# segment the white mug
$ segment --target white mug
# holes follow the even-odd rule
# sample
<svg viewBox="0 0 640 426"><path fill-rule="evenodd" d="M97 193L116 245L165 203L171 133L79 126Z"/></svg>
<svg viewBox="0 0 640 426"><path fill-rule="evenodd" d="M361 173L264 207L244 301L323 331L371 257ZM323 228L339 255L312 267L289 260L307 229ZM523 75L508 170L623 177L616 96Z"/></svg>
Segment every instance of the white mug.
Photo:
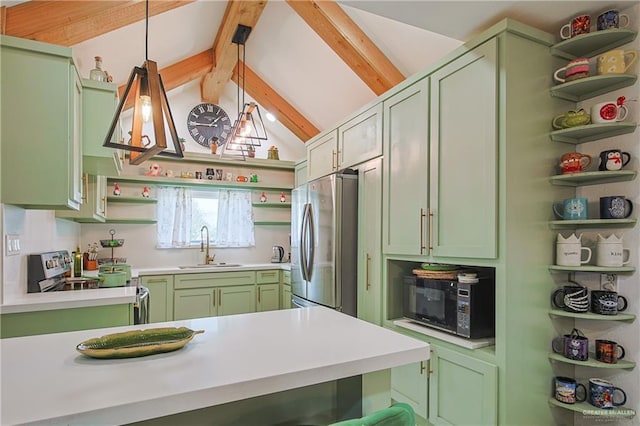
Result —
<svg viewBox="0 0 640 426"><path fill-rule="evenodd" d="M591 259L592 254L591 249L587 247L583 247L579 244L573 243L556 243L556 264L560 266L579 266L582 264L588 263ZM583 260L582 255L583 251L587 253L587 258Z"/></svg>
<svg viewBox="0 0 640 426"><path fill-rule="evenodd" d="M606 267L620 267L630 262L630 250L623 247L622 243L598 243L596 246L596 265Z"/></svg>
<svg viewBox="0 0 640 426"><path fill-rule="evenodd" d="M610 101L606 102L603 102L593 105L591 109L591 119L592 123L603 124L623 121L627 117L628 111L627 107L624 105L619 105L615 102Z"/></svg>

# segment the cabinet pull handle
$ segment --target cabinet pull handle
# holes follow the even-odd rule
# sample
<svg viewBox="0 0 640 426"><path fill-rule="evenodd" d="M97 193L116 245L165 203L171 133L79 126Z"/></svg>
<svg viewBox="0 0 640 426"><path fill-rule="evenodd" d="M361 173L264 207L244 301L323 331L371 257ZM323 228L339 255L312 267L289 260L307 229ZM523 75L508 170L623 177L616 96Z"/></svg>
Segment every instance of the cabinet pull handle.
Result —
<svg viewBox="0 0 640 426"><path fill-rule="evenodd" d="M420 253L421 255L426 248L424 244L423 234L424 230L424 223L425 213L423 208L421 208L420 211L419 225L420 243Z"/></svg>
<svg viewBox="0 0 640 426"><path fill-rule="evenodd" d="M341 150L338 149L336 153L336 170L338 169L341 162L340 163L340 158Z"/></svg>
<svg viewBox="0 0 640 426"><path fill-rule="evenodd" d="M102 213L106 215L106 197L102 197L101 199L102 203Z"/></svg>
<svg viewBox="0 0 640 426"><path fill-rule="evenodd" d="M424 361L420 361L420 368L419 373L422 375L426 369L425 366Z"/></svg>
<svg viewBox="0 0 640 426"><path fill-rule="evenodd" d="M261 299L261 289L259 286L258 291L258 303L260 303Z"/></svg>
<svg viewBox="0 0 640 426"><path fill-rule="evenodd" d="M429 247L428 248L428 255L431 255L433 248L432 239L433 241L432 230L432 223L434 215L433 211L429 208L428 210L427 208L428 216L427 220L428 222L428 227L427 227Z"/></svg>
<svg viewBox="0 0 640 426"><path fill-rule="evenodd" d="M222 305L222 298L221 289L218 289L219 295L218 305L221 307Z"/></svg>
<svg viewBox="0 0 640 426"><path fill-rule="evenodd" d="M337 168L337 154L335 150L332 150L332 170L336 170Z"/></svg>
<svg viewBox="0 0 640 426"><path fill-rule="evenodd" d="M214 288L213 297L212 306L216 307L216 294L217 292Z"/></svg>
<svg viewBox="0 0 640 426"><path fill-rule="evenodd" d="M366 257L366 288L364 289L368 290L371 287L370 282L369 269L371 258L371 257L367 252Z"/></svg>
<svg viewBox="0 0 640 426"><path fill-rule="evenodd" d="M83 203L87 203L88 199L88 175L86 172L83 176L83 189L82 193L83 193L82 197L82 201Z"/></svg>

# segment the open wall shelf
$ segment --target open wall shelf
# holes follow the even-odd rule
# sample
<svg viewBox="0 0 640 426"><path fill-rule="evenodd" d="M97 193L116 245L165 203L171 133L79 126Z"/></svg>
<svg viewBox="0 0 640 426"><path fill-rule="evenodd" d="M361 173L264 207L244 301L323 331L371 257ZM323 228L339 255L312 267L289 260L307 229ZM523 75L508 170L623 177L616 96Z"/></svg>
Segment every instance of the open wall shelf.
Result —
<svg viewBox="0 0 640 426"><path fill-rule="evenodd" d="M549 353L548 355L550 360L553 362L558 362L582 366L589 367L609 369L633 369L637 364L634 362L623 360L618 360L617 363L613 364L597 361L594 353L589 353L589 359L582 361L573 360L565 357L563 355L556 353Z"/></svg>
<svg viewBox="0 0 640 426"><path fill-rule="evenodd" d="M636 416L636 411L630 408L620 407L616 407L605 409L601 409L586 402L571 404L566 404L559 401L554 398L549 398L549 404L558 407L580 413L586 416L596 417L605 419L608 418L632 418Z"/></svg>
<svg viewBox="0 0 640 426"><path fill-rule="evenodd" d="M109 183L120 183L124 182L145 184L151 186L155 185L174 186L200 187L207 188L227 188L249 190L269 190L289 192L293 189L293 185L274 184L243 182L196 179L168 177L127 176L121 176L117 177L108 177Z"/></svg>

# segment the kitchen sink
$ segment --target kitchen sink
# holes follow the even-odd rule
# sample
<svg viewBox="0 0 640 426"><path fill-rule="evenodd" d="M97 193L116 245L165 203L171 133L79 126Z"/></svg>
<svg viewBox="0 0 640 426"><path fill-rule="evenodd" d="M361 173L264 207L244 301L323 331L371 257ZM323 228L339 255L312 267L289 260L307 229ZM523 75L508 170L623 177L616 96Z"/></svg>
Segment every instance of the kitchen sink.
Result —
<svg viewBox="0 0 640 426"><path fill-rule="evenodd" d="M237 267L242 266L241 264L233 263L224 263L220 262L222 263L203 264L191 265L183 266L179 266L179 269L199 269L216 268L233 267Z"/></svg>

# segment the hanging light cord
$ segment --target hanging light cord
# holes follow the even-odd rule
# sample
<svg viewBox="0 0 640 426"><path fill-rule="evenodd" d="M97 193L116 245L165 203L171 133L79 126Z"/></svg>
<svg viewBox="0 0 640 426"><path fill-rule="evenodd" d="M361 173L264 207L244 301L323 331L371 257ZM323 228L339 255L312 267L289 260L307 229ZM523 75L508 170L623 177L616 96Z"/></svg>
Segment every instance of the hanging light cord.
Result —
<svg viewBox="0 0 640 426"><path fill-rule="evenodd" d="M148 61L148 31L149 11L149 0L146 0L145 15L145 61Z"/></svg>

